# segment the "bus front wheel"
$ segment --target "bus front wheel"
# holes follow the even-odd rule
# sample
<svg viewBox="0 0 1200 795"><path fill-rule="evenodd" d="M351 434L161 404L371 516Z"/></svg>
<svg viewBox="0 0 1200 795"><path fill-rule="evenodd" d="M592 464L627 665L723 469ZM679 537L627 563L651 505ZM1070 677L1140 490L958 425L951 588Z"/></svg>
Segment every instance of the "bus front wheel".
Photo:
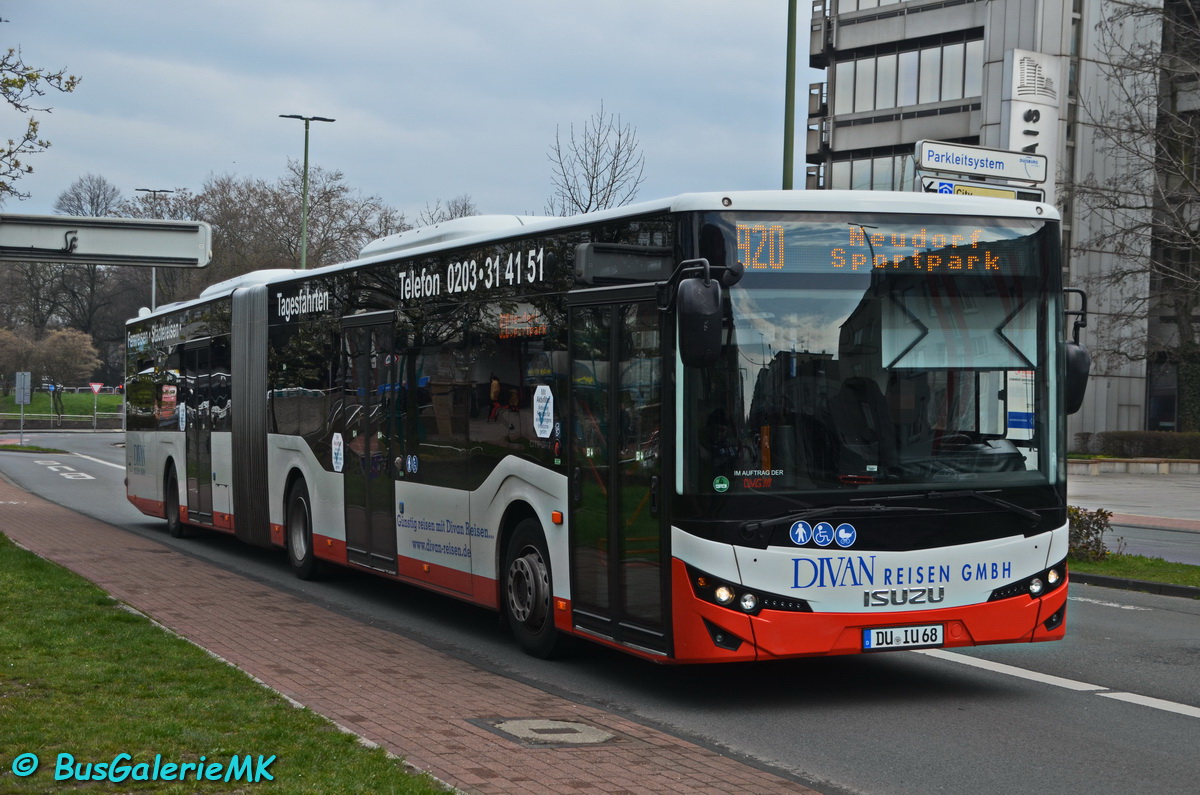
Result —
<svg viewBox="0 0 1200 795"><path fill-rule="evenodd" d="M515 527L505 558L502 602L505 615L515 637L524 650L535 657L548 658L556 655L562 649L563 637L554 626L552 606L552 576L546 544L540 524L534 519L525 519Z"/></svg>
<svg viewBox="0 0 1200 795"><path fill-rule="evenodd" d="M303 580L311 580L317 576L317 565L312 542L311 514L308 490L303 480L298 480L291 488L287 501L286 522L286 538L289 561L296 576Z"/></svg>

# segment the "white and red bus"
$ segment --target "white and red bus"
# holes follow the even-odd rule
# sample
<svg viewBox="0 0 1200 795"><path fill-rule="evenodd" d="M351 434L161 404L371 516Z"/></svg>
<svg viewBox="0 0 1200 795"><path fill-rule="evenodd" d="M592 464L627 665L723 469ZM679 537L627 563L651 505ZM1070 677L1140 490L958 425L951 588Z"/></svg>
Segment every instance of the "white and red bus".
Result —
<svg viewBox="0 0 1200 795"><path fill-rule="evenodd" d="M581 637L660 662L712 662L1060 639L1065 632L1067 531L1064 416L1080 401L1086 355L1065 340L1058 215L1052 207L1028 202L872 192L749 192L696 194L570 218L469 217L375 241L354 262L312 270L253 272L128 322L127 497L145 514L165 518L174 536L205 528L285 550L297 575L306 579L328 564L379 574L502 611L525 650L547 657L568 637Z"/></svg>

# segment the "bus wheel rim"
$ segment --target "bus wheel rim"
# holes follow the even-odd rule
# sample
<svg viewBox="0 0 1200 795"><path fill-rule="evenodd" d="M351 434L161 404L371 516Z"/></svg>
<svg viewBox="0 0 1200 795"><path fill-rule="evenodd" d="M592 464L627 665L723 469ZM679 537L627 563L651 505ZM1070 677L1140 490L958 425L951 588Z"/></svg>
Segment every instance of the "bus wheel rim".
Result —
<svg viewBox="0 0 1200 795"><path fill-rule="evenodd" d="M539 553L535 550L530 549L523 555L514 559L510 567L507 586L509 607L514 619L521 623L531 627L540 626L548 609L548 571Z"/></svg>

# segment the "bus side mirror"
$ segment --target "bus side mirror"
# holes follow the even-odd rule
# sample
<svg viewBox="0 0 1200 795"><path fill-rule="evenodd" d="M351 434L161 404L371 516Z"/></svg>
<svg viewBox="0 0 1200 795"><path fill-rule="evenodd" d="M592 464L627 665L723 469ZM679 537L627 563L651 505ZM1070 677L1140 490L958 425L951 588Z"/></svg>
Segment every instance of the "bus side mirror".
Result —
<svg viewBox="0 0 1200 795"><path fill-rule="evenodd" d="M1066 373L1064 394L1066 414L1074 414L1080 410L1085 396L1091 361L1089 351L1081 344L1075 341L1066 343Z"/></svg>
<svg viewBox="0 0 1200 795"><path fill-rule="evenodd" d="M715 365L719 359L721 347L722 315L722 296L721 285L716 279L686 278L679 283L677 296L678 318L678 347L681 361L687 367L709 367Z"/></svg>
<svg viewBox="0 0 1200 795"><path fill-rule="evenodd" d="M1083 290L1075 288L1064 288L1064 295L1078 295L1082 304L1080 310L1064 310L1066 317L1075 317L1072 332L1072 340L1066 343L1066 365L1064 399L1067 415L1077 413L1081 407L1086 391L1091 361L1089 351L1079 342L1080 330L1087 326L1087 295Z"/></svg>

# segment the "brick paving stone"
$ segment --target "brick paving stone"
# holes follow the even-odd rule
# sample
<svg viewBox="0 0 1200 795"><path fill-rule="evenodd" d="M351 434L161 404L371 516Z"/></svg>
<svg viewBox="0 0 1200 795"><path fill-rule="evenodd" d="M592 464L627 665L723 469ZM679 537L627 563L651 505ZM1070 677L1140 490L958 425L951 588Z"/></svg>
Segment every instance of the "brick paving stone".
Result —
<svg viewBox="0 0 1200 795"><path fill-rule="evenodd" d="M359 622L170 549L161 544L80 515L36 497L0 478L0 527L14 542L85 577L120 600L291 698L462 791L488 795L536 790L562 792L815 792L797 783L619 716L537 690L395 634ZM598 746L528 747L469 722L500 717L522 717L586 722L629 739ZM256 627L272 628L265 637Z"/></svg>

